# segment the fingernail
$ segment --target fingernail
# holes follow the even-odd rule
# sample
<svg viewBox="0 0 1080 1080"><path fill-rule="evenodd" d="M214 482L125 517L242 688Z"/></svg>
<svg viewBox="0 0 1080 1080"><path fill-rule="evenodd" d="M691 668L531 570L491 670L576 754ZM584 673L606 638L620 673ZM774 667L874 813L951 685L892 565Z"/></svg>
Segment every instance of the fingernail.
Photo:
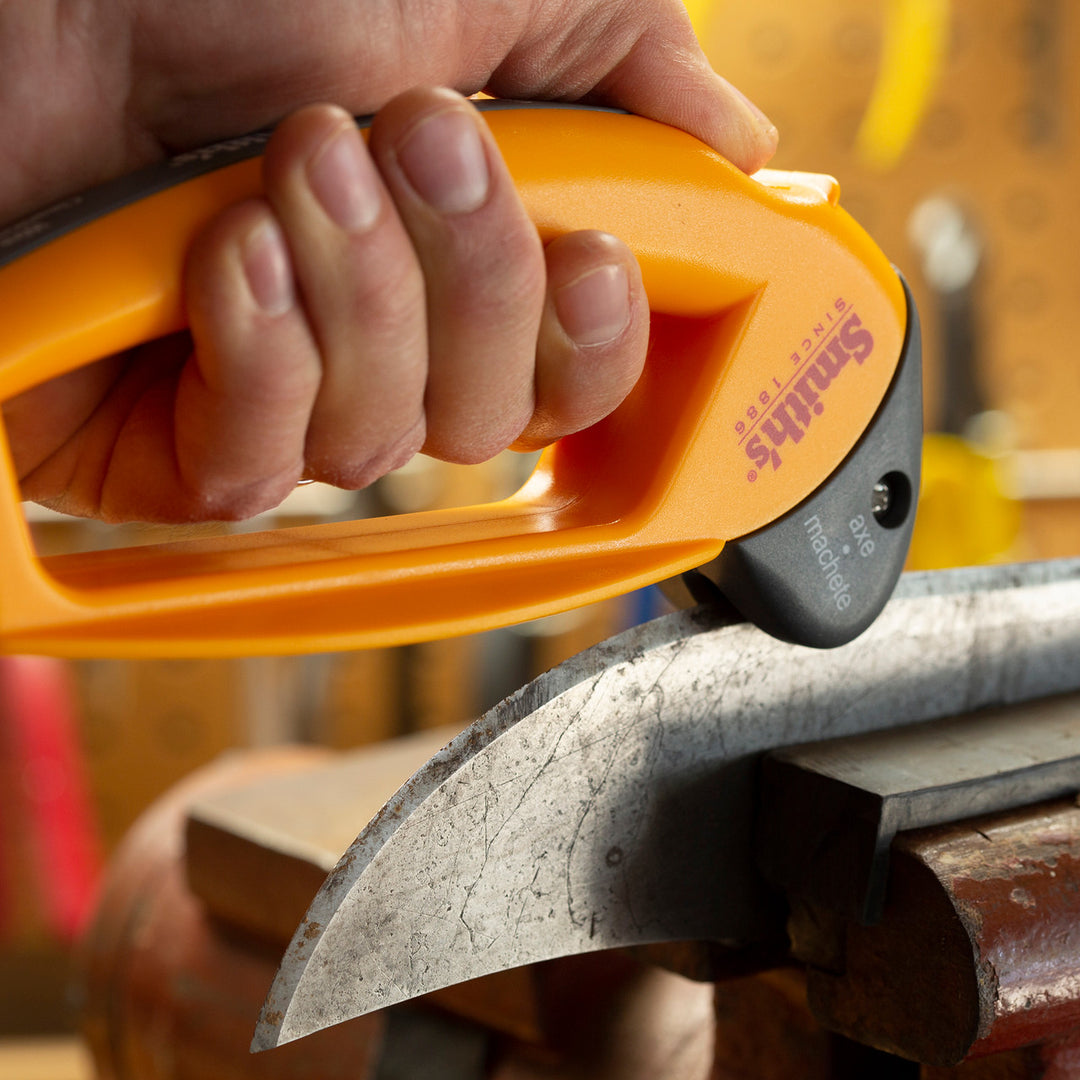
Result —
<svg viewBox="0 0 1080 1080"><path fill-rule="evenodd" d="M277 224L271 221L263 221L254 227L242 241L241 260L248 287L255 302L263 311L272 316L281 315L292 307L294 302L294 291L290 264L283 234Z"/></svg>
<svg viewBox="0 0 1080 1080"><path fill-rule="evenodd" d="M777 132L776 127L762 109L742 91L734 86L730 87L747 107L757 121L762 132L768 136L775 137Z"/></svg>
<svg viewBox="0 0 1080 1080"><path fill-rule="evenodd" d="M475 119L468 113L458 109L449 109L427 118L415 126L398 149L398 159L412 187L428 204L441 213L452 214L468 213L477 209L486 201L490 184L490 175L485 151Z"/></svg>
<svg viewBox="0 0 1080 1080"><path fill-rule="evenodd" d="M613 340L625 329L630 317L629 286L626 268L618 264L605 266L592 270L557 290L554 297L556 313L565 332L578 346L590 346L604 344Z"/></svg>
<svg viewBox="0 0 1080 1080"><path fill-rule="evenodd" d="M329 217L341 228L348 231L359 231L370 227L379 216L382 204L379 179L357 130L350 125L342 127L319 147L307 168L308 182L317 199Z"/></svg>

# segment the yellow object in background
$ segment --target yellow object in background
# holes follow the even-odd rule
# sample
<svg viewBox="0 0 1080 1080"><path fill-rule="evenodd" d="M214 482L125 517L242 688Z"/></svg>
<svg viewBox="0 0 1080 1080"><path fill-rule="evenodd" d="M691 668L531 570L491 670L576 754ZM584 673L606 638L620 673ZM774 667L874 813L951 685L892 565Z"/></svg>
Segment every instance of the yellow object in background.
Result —
<svg viewBox="0 0 1080 1080"><path fill-rule="evenodd" d="M953 0L887 0L882 46L875 82L856 136L856 151L863 164L881 170L892 168L899 161L919 126L941 76L951 22ZM722 0L683 0L698 39L707 45L710 39L713 18Z"/></svg>
<svg viewBox="0 0 1080 1080"><path fill-rule="evenodd" d="M689 15L697 37L702 41L707 40L707 23L713 9L720 0L684 0L684 5Z"/></svg>
<svg viewBox="0 0 1080 1080"><path fill-rule="evenodd" d="M939 79L949 30L951 0L890 0L887 11L882 51L874 88L856 138L857 152L865 164L882 169L890 168L899 160L917 128Z"/></svg>
<svg viewBox="0 0 1080 1080"><path fill-rule="evenodd" d="M1011 557L1021 529L1021 504L1007 495L1004 489L1000 458L984 453L958 435L930 434L924 437L921 492L907 567L918 570L938 569L1000 561Z"/></svg>

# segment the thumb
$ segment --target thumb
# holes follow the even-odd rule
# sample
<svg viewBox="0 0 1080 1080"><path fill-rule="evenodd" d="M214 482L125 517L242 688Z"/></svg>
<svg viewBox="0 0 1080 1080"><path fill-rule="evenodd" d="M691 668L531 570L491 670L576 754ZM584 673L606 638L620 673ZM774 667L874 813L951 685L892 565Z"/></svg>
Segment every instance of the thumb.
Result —
<svg viewBox="0 0 1080 1080"><path fill-rule="evenodd" d="M622 60L600 81L589 97L682 129L711 146L743 171L752 172L764 166L776 151L778 131L764 113L743 94L712 69L695 36L684 7L677 2L655 5L653 19L646 25Z"/></svg>

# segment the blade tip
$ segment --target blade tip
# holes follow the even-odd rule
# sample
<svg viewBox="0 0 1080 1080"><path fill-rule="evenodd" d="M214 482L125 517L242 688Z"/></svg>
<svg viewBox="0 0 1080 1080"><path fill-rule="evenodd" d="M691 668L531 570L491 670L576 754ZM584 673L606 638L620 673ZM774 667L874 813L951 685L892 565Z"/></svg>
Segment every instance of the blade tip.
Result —
<svg viewBox="0 0 1080 1080"><path fill-rule="evenodd" d="M249 1048L251 1055L275 1048L280 1044L279 1035L279 1029L273 1025L267 1024L260 1020L253 1035Z"/></svg>
<svg viewBox="0 0 1080 1080"><path fill-rule="evenodd" d="M257 1022L250 1046L250 1053L254 1054L273 1049L292 1041L299 1036L283 1031L285 1018L284 1014L277 1010L268 1011L264 1009Z"/></svg>

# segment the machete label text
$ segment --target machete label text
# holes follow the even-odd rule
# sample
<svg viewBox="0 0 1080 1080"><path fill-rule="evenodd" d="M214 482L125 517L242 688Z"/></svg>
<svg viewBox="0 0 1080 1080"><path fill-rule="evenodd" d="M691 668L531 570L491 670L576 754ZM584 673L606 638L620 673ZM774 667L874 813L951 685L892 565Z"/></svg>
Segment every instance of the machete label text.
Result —
<svg viewBox="0 0 1080 1080"><path fill-rule="evenodd" d="M823 574L825 583L831 594L834 603L838 611L843 612L850 606L852 600L850 583L840 571L840 556L850 554L850 546L845 544L835 554L819 517L816 513L804 522L807 538L817 563Z"/></svg>

